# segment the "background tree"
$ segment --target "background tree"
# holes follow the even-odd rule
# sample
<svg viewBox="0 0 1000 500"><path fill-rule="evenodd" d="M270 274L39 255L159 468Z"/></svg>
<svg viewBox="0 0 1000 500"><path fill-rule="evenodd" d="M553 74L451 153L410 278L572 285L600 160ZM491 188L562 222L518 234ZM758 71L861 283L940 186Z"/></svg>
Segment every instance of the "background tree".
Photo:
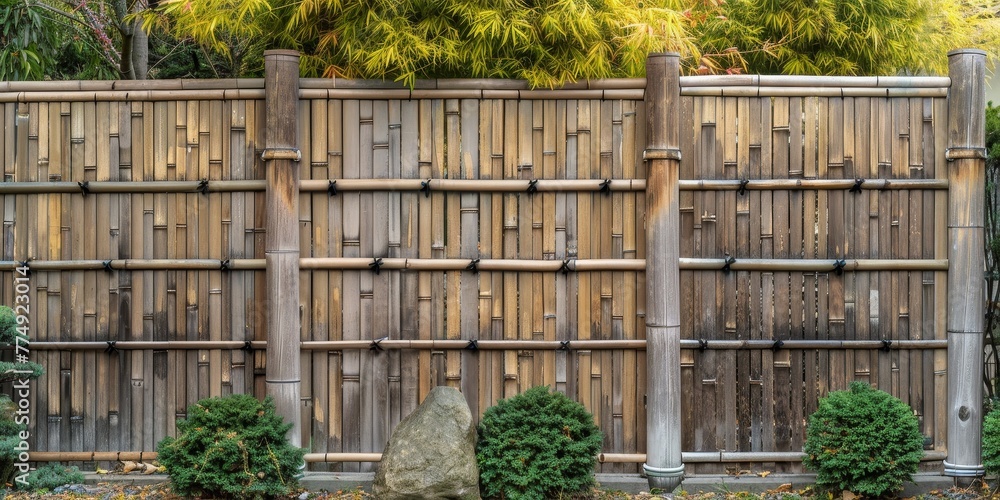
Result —
<svg viewBox="0 0 1000 500"><path fill-rule="evenodd" d="M947 52L952 48L971 47L985 48L994 58L1000 55L1000 4L981 0L731 0L725 4L725 21L714 19L696 26L697 38L704 51L735 49L744 57L747 72L763 74L856 75L895 74L901 72L920 74L947 74Z"/></svg>

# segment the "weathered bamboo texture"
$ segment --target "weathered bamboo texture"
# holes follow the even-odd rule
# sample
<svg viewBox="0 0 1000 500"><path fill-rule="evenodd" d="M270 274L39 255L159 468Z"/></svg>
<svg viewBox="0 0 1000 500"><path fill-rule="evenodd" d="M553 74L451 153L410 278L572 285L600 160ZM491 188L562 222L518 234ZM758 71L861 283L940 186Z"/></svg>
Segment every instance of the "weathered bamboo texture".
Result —
<svg viewBox="0 0 1000 500"><path fill-rule="evenodd" d="M265 56L265 85L266 91L265 112L266 126L265 147L261 157L265 162L267 183L266 198L266 275L267 355L266 374L267 394L273 398L277 413L288 423L293 424L288 433L289 441L297 448L303 442L300 403L301 377L299 339L300 332L299 297L300 278L299 273L299 162L301 155L298 145L297 123L298 99L298 53L291 51L266 51Z"/></svg>
<svg viewBox="0 0 1000 500"><path fill-rule="evenodd" d="M368 83L305 81L287 130L300 130L298 207L278 230L295 233L280 242L298 247L298 290L282 289L298 327L301 387L295 410L312 453L351 457L380 452L389 433L436 384L460 387L476 413L533 385L550 385L585 405L605 433L604 453L646 456L649 362L645 324L653 318L646 261L666 248L647 229L654 206L646 201L648 104L634 97L644 80L580 84L567 90L606 93L532 93L512 82L436 82L418 99ZM689 473L724 473L724 464L687 460L699 454L741 453L741 466L796 471L800 465L777 458L801 450L805 420L825 393L860 379L890 391L912 406L937 454L947 448L945 304L948 255L947 105L940 97L828 96L726 97L682 94L670 117L681 119L677 224L671 238L679 243L679 305L680 449ZM0 136L0 154L4 154L2 277L12 283L11 267L29 260L35 358L49 369L36 385L33 450L73 452L152 449L199 398L245 392L264 397L270 375L266 265L268 202L265 186L263 82L184 82L172 90L199 92L216 84L260 93L252 101L224 93L109 101L67 100L37 84L2 84L33 99L0 103L7 127ZM681 89L715 86L935 88L949 80L754 80L743 77L682 77ZM333 471L371 469L358 459L309 467ZM637 473L639 462L608 463L600 471ZM66 91L99 92L91 83L52 82ZM289 162L299 155L269 152L267 164ZM12 287L0 287L0 302L12 303ZM477 88L495 98L466 99ZM676 162L650 153L651 162Z"/></svg>
<svg viewBox="0 0 1000 500"><path fill-rule="evenodd" d="M681 483L684 471L681 454L681 409L680 342L681 332L679 274L679 251L678 168L681 157L679 136L680 120L676 111L680 105L679 54L657 54L647 58L647 80L646 107L648 123L645 156L647 163L647 269L646 273L647 403L647 459L643 467L651 487L671 491Z"/></svg>
<svg viewBox="0 0 1000 500"><path fill-rule="evenodd" d="M985 107L985 51L963 49L949 52L949 72L953 83L948 96L948 148L946 154L949 181L951 185L948 198L949 276L947 319L948 349L948 457L945 461L945 473L966 484L973 478L982 476L984 472L981 455L982 407L982 384L978 382L982 369L982 352L985 298L982 278L985 260L984 251L985 122L982 111Z"/></svg>

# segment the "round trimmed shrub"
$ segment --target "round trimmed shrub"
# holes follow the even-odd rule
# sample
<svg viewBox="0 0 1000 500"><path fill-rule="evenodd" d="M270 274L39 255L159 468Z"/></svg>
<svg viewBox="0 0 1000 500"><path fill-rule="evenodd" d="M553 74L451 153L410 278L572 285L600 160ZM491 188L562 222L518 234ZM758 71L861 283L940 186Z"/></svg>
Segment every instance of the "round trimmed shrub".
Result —
<svg viewBox="0 0 1000 500"><path fill-rule="evenodd" d="M550 392L548 387L540 386L505 400L486 410L478 427L477 460L480 472L480 488L484 498L502 498L507 500L551 498L583 491L594 484L593 474L603 437L592 417L581 404L575 402L558 392Z"/></svg>
<svg viewBox="0 0 1000 500"><path fill-rule="evenodd" d="M804 465L817 473L817 486L828 489L845 490L868 496L880 496L897 492L916 470L923 451L923 438L917 420L909 406L891 395L861 382L853 382L848 390L831 392L828 396L820 400L818 408L810 417L806 435Z"/></svg>
<svg viewBox="0 0 1000 500"><path fill-rule="evenodd" d="M1000 407L994 403L993 409L989 411L984 419L982 431L982 458L984 467L987 475L995 476L1000 475Z"/></svg>
<svg viewBox="0 0 1000 500"><path fill-rule="evenodd" d="M158 444L158 461L167 469L174 492L184 496L256 498L268 498L289 493L297 487L299 470L305 450L291 446L284 436L293 424L287 424L276 414L273 402L269 397L262 402L249 395L233 395L228 397L205 399L190 407L187 418L177 422L178 438L167 437Z"/></svg>

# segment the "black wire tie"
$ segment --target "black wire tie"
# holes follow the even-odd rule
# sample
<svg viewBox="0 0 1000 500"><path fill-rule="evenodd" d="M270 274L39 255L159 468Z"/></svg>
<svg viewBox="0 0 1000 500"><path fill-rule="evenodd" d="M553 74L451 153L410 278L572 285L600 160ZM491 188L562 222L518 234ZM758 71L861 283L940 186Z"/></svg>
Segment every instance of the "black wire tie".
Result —
<svg viewBox="0 0 1000 500"><path fill-rule="evenodd" d="M90 194L89 187L89 181L83 181L77 183L80 188L84 197Z"/></svg>
<svg viewBox="0 0 1000 500"><path fill-rule="evenodd" d="M883 339L881 340L882 346L879 351L886 352L890 352L892 343L892 340L888 339Z"/></svg>
<svg viewBox="0 0 1000 500"><path fill-rule="evenodd" d="M108 354L113 354L118 352L118 350L116 346L116 341L111 340L113 341L106 341L107 346L104 352Z"/></svg>
<svg viewBox="0 0 1000 500"><path fill-rule="evenodd" d="M105 272L111 273L114 269L112 266L112 260L106 260L102 262L102 264Z"/></svg>
<svg viewBox="0 0 1000 500"><path fill-rule="evenodd" d="M247 352L251 352L253 351L253 347L251 341L247 340L248 341L244 341L244 345L240 349Z"/></svg>
<svg viewBox="0 0 1000 500"><path fill-rule="evenodd" d="M537 190L537 186L538 180L529 180L527 191L528 194L533 194L538 191Z"/></svg>
<svg viewBox="0 0 1000 500"><path fill-rule="evenodd" d="M229 271L231 268L231 262L229 259L225 259L220 261L220 270L223 271Z"/></svg>
<svg viewBox="0 0 1000 500"><path fill-rule="evenodd" d="M29 259L21 261L20 262L18 267L22 267L26 269L25 275L31 275L31 271L29 263L31 260L29 257Z"/></svg>
<svg viewBox="0 0 1000 500"><path fill-rule="evenodd" d="M740 182L738 192L739 195L745 195L747 191L747 187L749 183L749 179L741 179Z"/></svg>
<svg viewBox="0 0 1000 500"><path fill-rule="evenodd" d="M481 259L477 258L476 259L472 259L468 265L467 265L466 269L473 272L474 273L478 273L478 265Z"/></svg>
<svg viewBox="0 0 1000 500"><path fill-rule="evenodd" d="M835 274L839 276L843 274L844 267L846 266L846 262L844 259L840 259L835 261L833 270Z"/></svg>
<svg viewBox="0 0 1000 500"><path fill-rule="evenodd" d="M470 339L469 342L465 348L466 349L472 351L477 351L478 349L478 344L477 340L473 339Z"/></svg>
<svg viewBox="0 0 1000 500"><path fill-rule="evenodd" d="M380 258L373 258L373 262L369 263L369 269L377 275L381 274L380 273L380 269L383 264L383 260Z"/></svg>
<svg viewBox="0 0 1000 500"><path fill-rule="evenodd" d="M388 337L384 337L382 338L376 339L371 341L369 348L372 351L379 352L385 350L381 347L380 343Z"/></svg>
<svg viewBox="0 0 1000 500"><path fill-rule="evenodd" d="M561 341L560 342L560 347L557 349L563 351L568 351L570 346L570 341L568 340L563 340Z"/></svg>
<svg viewBox="0 0 1000 500"><path fill-rule="evenodd" d="M611 191L610 187L611 183L611 179L605 179L604 181L600 183L599 191L605 194L610 195Z"/></svg>
<svg viewBox="0 0 1000 500"><path fill-rule="evenodd" d="M703 352L708 349L709 345L709 344L708 340L704 339L699 339L699 351Z"/></svg>
<svg viewBox="0 0 1000 500"><path fill-rule="evenodd" d="M328 185L328 189L327 189L329 196L336 196L337 194L336 180L330 180Z"/></svg>
<svg viewBox="0 0 1000 500"><path fill-rule="evenodd" d="M207 195L208 193L209 181L206 179L201 179L198 184L198 188L197 188L200 193L203 194Z"/></svg>
<svg viewBox="0 0 1000 500"><path fill-rule="evenodd" d="M774 342L771 348L773 352L774 351L778 351L783 347L784 343L781 339L774 339Z"/></svg>
<svg viewBox="0 0 1000 500"><path fill-rule="evenodd" d="M565 275L566 274L570 271L569 265L570 261L570 259L564 259L559 269L560 272Z"/></svg>
<svg viewBox="0 0 1000 500"><path fill-rule="evenodd" d="M426 181L421 181L421 186L420 191L424 193L425 197L429 198L431 189L431 179L427 179Z"/></svg>
<svg viewBox="0 0 1000 500"><path fill-rule="evenodd" d="M854 185L850 188L849 192L854 193L861 193L861 188L865 181L865 179L861 178L857 178Z"/></svg>
<svg viewBox="0 0 1000 500"><path fill-rule="evenodd" d="M735 258L727 254L725 258L725 263L721 270L724 274L728 274L731 271L730 266L736 262Z"/></svg>

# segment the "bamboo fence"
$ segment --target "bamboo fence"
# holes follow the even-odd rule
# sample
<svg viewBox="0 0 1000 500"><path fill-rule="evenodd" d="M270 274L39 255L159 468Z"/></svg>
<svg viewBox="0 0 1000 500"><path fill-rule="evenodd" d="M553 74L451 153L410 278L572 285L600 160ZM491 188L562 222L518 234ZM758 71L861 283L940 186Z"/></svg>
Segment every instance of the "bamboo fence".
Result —
<svg viewBox="0 0 1000 500"><path fill-rule="evenodd" d="M647 454L647 338L647 177L644 79L583 82L557 90L528 90L521 81L463 80L420 82L412 89L378 83L300 79L297 106L281 115L298 136L298 162L278 146L268 146L263 80L0 83L3 227L3 279L12 284L15 264L31 267L32 358L48 370L34 385L32 434L38 459L88 461L147 455L197 400L236 393L266 394L275 374L271 356L297 356L301 437L316 470L369 471L393 429L437 384L461 388L477 418L490 406L535 385L550 385L586 406L604 433L602 472L638 472ZM729 462L768 470L798 471L807 418L823 395L859 379L892 393L914 408L933 464L947 451L947 310L949 179L947 168L949 78L829 78L738 76L680 78L679 113L678 214L679 267L681 448L688 473L721 473ZM270 205L265 164L296 163L299 182L289 182L282 231L299 241L267 240L267 219L285 208ZM297 250L298 260L281 261L284 274L298 268L296 286L267 285L270 254ZM285 352L269 341L268 328L298 316L299 349ZM280 318L270 320L269 295L282 301ZM0 303L12 304L13 287L0 287Z"/></svg>

